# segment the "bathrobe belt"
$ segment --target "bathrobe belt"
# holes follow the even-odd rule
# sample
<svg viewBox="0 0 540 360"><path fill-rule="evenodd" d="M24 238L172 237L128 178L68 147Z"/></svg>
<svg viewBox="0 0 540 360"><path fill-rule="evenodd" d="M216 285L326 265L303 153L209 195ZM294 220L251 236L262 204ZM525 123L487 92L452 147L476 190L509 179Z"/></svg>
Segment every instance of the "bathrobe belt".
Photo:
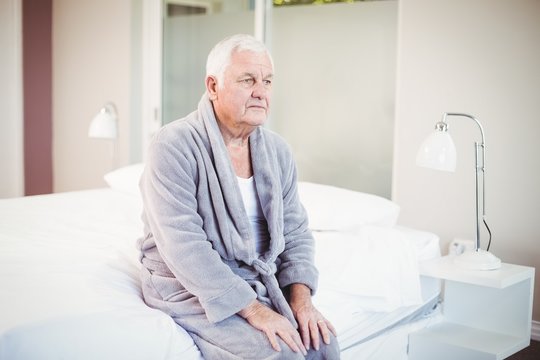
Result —
<svg viewBox="0 0 540 360"><path fill-rule="evenodd" d="M262 283L264 284L268 292L269 297L271 300L272 304L280 314L284 316L292 323L295 328L298 326L291 309L285 298L277 280L276 277L277 268L275 262L265 262L259 259L253 259L252 265L257 271L260 274Z"/></svg>

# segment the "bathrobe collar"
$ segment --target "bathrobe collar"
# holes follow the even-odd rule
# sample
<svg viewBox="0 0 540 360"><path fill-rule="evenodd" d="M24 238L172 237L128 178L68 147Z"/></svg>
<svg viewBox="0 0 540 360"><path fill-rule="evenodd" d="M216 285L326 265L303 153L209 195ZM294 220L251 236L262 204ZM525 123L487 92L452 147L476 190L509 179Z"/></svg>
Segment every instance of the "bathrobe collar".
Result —
<svg viewBox="0 0 540 360"><path fill-rule="evenodd" d="M268 252L262 256L267 260L274 262L277 256L283 251L285 246L283 236L283 202L281 184L281 180L278 176L279 172L272 168L272 163L269 159L268 149L263 134L263 129L257 127L249 137L252 166L257 191L265 217L267 221L271 240ZM218 179L222 189L228 189L222 192L231 218L242 239L245 241L251 238L251 230L242 199L236 175L217 122L211 102L205 93L199 104L199 109L209 140ZM254 248L242 246L234 249L234 258L243 260L250 264L255 255Z"/></svg>

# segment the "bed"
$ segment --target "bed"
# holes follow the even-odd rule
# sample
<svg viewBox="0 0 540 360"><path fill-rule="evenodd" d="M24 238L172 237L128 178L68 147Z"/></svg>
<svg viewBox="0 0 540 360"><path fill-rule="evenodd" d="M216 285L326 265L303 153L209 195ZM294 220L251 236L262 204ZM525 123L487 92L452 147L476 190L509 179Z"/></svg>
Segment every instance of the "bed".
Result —
<svg viewBox="0 0 540 360"><path fill-rule="evenodd" d="M107 188L0 200L0 359L153 359L203 359L187 333L166 315L147 306L142 300L139 282L139 253L134 244L143 231L140 216L142 206L136 184L143 165L137 164L116 170L106 175ZM407 359L408 334L440 321L439 301L440 285L436 280L419 276L418 265L422 262L440 256L438 237L434 234L396 225L399 211L397 204L381 197L325 185L301 182L299 186L300 197L309 214L311 227L316 241L316 262L320 272L320 288L313 301L336 326L343 359Z"/></svg>

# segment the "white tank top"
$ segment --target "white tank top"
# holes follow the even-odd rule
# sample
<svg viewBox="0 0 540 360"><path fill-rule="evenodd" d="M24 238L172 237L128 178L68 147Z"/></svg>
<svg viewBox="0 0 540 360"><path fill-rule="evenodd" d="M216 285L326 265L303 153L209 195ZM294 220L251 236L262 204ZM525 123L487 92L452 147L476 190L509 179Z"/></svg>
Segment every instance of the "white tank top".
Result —
<svg viewBox="0 0 540 360"><path fill-rule="evenodd" d="M253 176L248 179L237 177L245 209L250 223L255 245L255 250L258 255L262 254L268 250L269 244L269 233L266 219L265 219L255 185L254 177Z"/></svg>

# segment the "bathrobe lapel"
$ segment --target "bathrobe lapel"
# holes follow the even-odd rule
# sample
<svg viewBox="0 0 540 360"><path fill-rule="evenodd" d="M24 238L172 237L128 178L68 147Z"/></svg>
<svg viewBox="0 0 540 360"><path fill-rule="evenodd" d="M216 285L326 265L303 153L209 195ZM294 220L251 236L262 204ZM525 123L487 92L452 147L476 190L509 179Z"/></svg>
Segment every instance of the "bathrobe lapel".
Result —
<svg viewBox="0 0 540 360"><path fill-rule="evenodd" d="M281 181L279 177L280 172L276 165L276 161L270 161L270 157L277 158L273 148L268 147L262 134L262 129L258 128L250 137L250 145L252 164L257 191L265 217L267 221L271 241L268 252L264 256L265 260L275 261L277 257L284 249L285 245L283 235L283 201Z"/></svg>
<svg viewBox="0 0 540 360"><path fill-rule="evenodd" d="M202 118L209 142L215 170L214 176L209 176L210 188L211 195L214 202L214 209L218 218L222 220L225 218L229 219L226 230L222 229L222 240L226 254L220 254L228 260L243 260L249 264L249 245L250 231L249 224L242 200L238 182L215 117L212 105L206 94L202 98L199 104L199 112Z"/></svg>

